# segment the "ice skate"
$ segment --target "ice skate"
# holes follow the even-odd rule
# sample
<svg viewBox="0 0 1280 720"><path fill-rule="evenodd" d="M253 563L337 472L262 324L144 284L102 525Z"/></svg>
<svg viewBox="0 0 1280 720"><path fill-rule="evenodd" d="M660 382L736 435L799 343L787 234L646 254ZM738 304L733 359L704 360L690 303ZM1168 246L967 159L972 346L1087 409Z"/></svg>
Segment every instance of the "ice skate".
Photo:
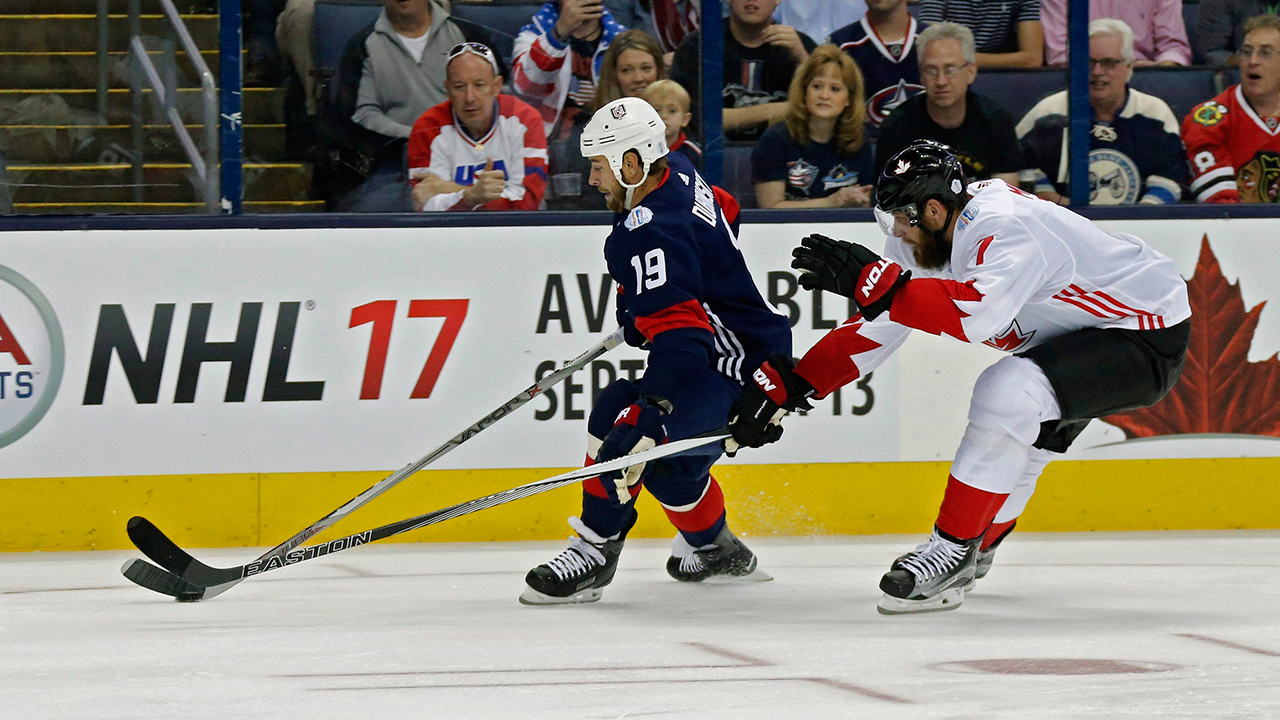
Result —
<svg viewBox="0 0 1280 720"><path fill-rule="evenodd" d="M700 548L694 548L678 533L672 542L672 555L667 562L667 570L670 576L681 582L701 582L705 580L732 582L760 582L772 580L771 576L759 569L756 556L732 532L726 524L717 536L714 543Z"/></svg>
<svg viewBox="0 0 1280 720"><path fill-rule="evenodd" d="M569 547L553 559L530 570L526 576L527 586L518 599L525 605L545 605L596 602L602 595L602 589L612 581L628 527L612 538L602 538L587 527L577 516L569 517L569 524L578 534L570 538Z"/></svg>
<svg viewBox="0 0 1280 720"><path fill-rule="evenodd" d="M981 537L960 544L945 537L935 528L929 540L895 561L890 571L883 576L879 586L884 595L877 608L880 613L889 615L949 610L957 608L963 602L965 589L973 581Z"/></svg>
<svg viewBox="0 0 1280 720"><path fill-rule="evenodd" d="M1011 526L994 541L987 549L978 551L977 555L975 576L964 588L966 592L972 590L976 585L976 580L981 579L987 575L993 565L995 552L999 546L1015 527Z"/></svg>

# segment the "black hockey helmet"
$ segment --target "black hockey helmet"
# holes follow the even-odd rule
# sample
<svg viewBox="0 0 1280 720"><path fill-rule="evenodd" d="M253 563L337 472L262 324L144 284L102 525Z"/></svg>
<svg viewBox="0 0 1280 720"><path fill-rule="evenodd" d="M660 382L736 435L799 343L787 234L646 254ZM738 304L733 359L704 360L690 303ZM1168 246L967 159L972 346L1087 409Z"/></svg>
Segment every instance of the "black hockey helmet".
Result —
<svg viewBox="0 0 1280 720"><path fill-rule="evenodd" d="M917 140L890 158L881 173L876 187L874 206L876 217L886 234L892 234L894 225L893 212L904 212L912 226L918 225L928 199L935 199L942 203L950 213L962 206L962 197L967 185L960 162L949 146L932 140Z"/></svg>

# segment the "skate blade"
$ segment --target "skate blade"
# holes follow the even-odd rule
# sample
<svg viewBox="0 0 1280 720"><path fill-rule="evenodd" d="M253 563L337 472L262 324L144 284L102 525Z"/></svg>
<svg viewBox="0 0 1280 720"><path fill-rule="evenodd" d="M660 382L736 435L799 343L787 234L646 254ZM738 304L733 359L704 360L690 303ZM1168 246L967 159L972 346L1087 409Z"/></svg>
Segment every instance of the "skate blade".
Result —
<svg viewBox="0 0 1280 720"><path fill-rule="evenodd" d="M932 598L917 600L903 599L884 594L877 606L877 611L884 615L895 615L945 611L957 609L963 602L965 595L965 587L947 589Z"/></svg>
<svg viewBox="0 0 1280 720"><path fill-rule="evenodd" d="M756 566L751 572L741 576L731 575L718 575L707 578L703 583L714 584L737 584L752 583L772 581L773 577Z"/></svg>
<svg viewBox="0 0 1280 720"><path fill-rule="evenodd" d="M519 597L520 604L535 606L565 604L578 604L598 601L602 596L602 588L594 588L582 591L566 597L558 597L547 595L527 586Z"/></svg>

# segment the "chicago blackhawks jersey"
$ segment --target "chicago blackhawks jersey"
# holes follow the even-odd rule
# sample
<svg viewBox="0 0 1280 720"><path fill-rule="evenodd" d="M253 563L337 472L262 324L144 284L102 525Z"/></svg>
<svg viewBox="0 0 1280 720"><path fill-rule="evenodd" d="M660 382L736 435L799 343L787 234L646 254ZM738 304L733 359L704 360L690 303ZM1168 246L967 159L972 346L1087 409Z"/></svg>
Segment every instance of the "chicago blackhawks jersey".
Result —
<svg viewBox="0 0 1280 720"><path fill-rule="evenodd" d="M446 101L426 111L413 125L408 145L408 163L411 182L416 186L427 173L465 187L472 185L476 175L492 160L494 169L506 172L505 187L501 197L473 209L466 204L460 191L433 196L420 210L431 211L476 209L495 210L537 210L541 204L547 181L547 145L541 117L533 107L512 96L500 94L495 102L493 123L484 137L472 138L462 126L453 110L452 101Z"/></svg>
<svg viewBox="0 0 1280 720"><path fill-rule="evenodd" d="M797 369L822 395L874 369L898 347L911 329L982 343L1009 352L1024 350L1065 334L1089 327L1153 330L1174 326L1191 316L1186 285L1171 260L1129 234L1108 234L1070 210L1015 189L996 179L970 185L970 199L957 221L949 263L940 270L924 270L916 264L910 247L896 237L888 238L884 256L912 271L912 277L897 290L889 312L868 323L858 315L826 336L803 359Z"/></svg>
<svg viewBox="0 0 1280 720"><path fill-rule="evenodd" d="M1237 84L1215 98L1195 107L1182 122L1182 135L1193 174L1189 190L1198 202L1258 202L1271 203L1280 201L1280 117L1261 118L1249 104Z"/></svg>
<svg viewBox="0 0 1280 720"><path fill-rule="evenodd" d="M772 352L791 353L790 322L765 303L754 282L714 191L687 159L678 154L668 154L668 169L660 186L645 196L629 213L618 215L603 249L609 272L618 285L618 313L620 322L632 326L649 342L648 366L640 383L641 392L666 398L687 397L697 370L711 367L741 384Z"/></svg>
<svg viewBox="0 0 1280 720"><path fill-rule="evenodd" d="M911 17L906 37L899 43L887 43L881 39L865 16L858 21L834 31L827 41L837 45L855 61L864 77L868 122L877 127L894 108L923 91L915 48L915 40L919 32L928 26Z"/></svg>

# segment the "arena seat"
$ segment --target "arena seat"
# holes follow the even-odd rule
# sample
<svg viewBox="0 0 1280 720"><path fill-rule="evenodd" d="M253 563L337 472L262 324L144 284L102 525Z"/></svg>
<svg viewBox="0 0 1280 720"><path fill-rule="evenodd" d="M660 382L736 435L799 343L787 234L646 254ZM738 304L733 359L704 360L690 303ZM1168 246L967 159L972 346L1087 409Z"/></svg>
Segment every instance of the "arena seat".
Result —
<svg viewBox="0 0 1280 720"><path fill-rule="evenodd" d="M478 3L456 2L452 5L452 16L481 25L489 29L492 34L496 52L509 62L512 58L514 41L523 26L529 23L533 17L542 7L542 3L532 4L521 0L515 3L505 3L500 0Z"/></svg>
<svg viewBox="0 0 1280 720"><path fill-rule="evenodd" d="M1179 67L1157 68L1137 68L1130 83L1131 88L1162 98L1168 105L1180 122L1195 105L1211 98L1218 94L1215 82L1217 71L1211 68L1201 67L1183 68Z"/></svg>
<svg viewBox="0 0 1280 720"><path fill-rule="evenodd" d="M337 68L347 41L359 31L375 22L383 6L381 0L316 0L313 24L314 41L313 53L316 69L324 73L331 73Z"/></svg>
<svg viewBox="0 0 1280 720"><path fill-rule="evenodd" d="M971 88L974 92L988 97L1012 114L1016 123L1037 103L1044 98L1067 87L1067 76L1065 70L1060 68L1039 70L1016 70L1000 71L994 70L980 71Z"/></svg>

